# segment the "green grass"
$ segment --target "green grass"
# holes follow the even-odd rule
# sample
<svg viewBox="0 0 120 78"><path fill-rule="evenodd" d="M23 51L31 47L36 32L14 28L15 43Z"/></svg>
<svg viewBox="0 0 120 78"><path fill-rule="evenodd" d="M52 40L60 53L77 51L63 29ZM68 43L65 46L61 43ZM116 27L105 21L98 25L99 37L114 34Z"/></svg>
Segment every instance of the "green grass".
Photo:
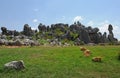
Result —
<svg viewBox="0 0 120 78"><path fill-rule="evenodd" d="M118 52L120 52L120 46L84 46L92 52L92 55L89 57L85 57L81 51L80 52L80 47L75 46L67 47L47 47L41 46L39 47L31 47L33 48L28 47L12 48L0 47L0 78L119 78L120 76L120 62L117 58ZM4 64L10 61L14 61L12 60L23 60L25 64L26 68L25 69L20 71L12 70L4 70L3 68ZM100 63L92 62L91 59L95 56L101 56L102 58L102 63Z"/></svg>

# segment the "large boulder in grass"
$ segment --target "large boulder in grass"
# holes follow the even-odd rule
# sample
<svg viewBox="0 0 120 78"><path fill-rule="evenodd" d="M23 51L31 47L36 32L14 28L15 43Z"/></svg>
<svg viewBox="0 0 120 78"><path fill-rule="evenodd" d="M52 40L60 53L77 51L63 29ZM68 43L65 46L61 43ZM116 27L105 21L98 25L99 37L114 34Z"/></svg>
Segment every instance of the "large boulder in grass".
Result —
<svg viewBox="0 0 120 78"><path fill-rule="evenodd" d="M13 69L20 70L25 68L24 62L21 60L19 61L12 61L5 64L4 63L4 68L7 69Z"/></svg>

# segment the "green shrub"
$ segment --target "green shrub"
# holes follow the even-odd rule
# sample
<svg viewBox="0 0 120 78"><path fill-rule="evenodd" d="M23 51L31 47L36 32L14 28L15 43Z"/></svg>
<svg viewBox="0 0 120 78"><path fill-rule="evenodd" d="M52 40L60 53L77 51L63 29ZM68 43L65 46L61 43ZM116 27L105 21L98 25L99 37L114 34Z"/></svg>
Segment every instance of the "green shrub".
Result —
<svg viewBox="0 0 120 78"><path fill-rule="evenodd" d="M120 51L118 54L118 60L120 60Z"/></svg>
<svg viewBox="0 0 120 78"><path fill-rule="evenodd" d="M48 43L48 41L44 39L40 39L38 40L41 45L45 45L43 44Z"/></svg>

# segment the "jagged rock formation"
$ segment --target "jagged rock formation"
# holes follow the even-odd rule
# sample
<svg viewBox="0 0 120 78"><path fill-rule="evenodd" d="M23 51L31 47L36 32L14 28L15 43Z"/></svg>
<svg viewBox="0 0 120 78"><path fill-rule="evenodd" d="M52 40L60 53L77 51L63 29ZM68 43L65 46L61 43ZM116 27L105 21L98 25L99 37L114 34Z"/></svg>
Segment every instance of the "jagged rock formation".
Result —
<svg viewBox="0 0 120 78"><path fill-rule="evenodd" d="M109 33L108 38L110 42L114 42L118 40L117 39L113 37L115 36L114 35L112 31L113 30L113 26L110 24L108 28Z"/></svg>
<svg viewBox="0 0 120 78"><path fill-rule="evenodd" d="M93 28L90 26L87 27L82 24L78 21L71 25L61 23L53 24L50 26L43 25L41 22L38 26L38 30L40 31L34 30L32 30L30 26L27 24L24 25L23 30L24 31L19 32L15 30L7 30L7 28L5 27L1 27L2 33L0 36L0 44L3 44L7 42L5 40L10 39L15 43L13 44L20 45L27 43L26 44L26 46L28 42L26 42L22 43L20 40L24 41L27 40L31 40L35 41L33 44L37 44L39 43L35 43L36 41L35 40L43 39L47 40L48 39L53 40L57 39L58 40L57 45L60 42L64 41L63 40L67 42L68 41L73 41L75 44L76 45L93 43L97 44L100 43L117 42L117 40L118 39L114 38L114 35L112 31L113 30L113 26L110 24L108 27L109 34L107 36L107 34L105 31L104 34L100 33L98 28ZM10 44L13 43L8 40L9 44ZM28 41L30 42L29 45L31 44L31 41ZM53 42L55 42L54 40Z"/></svg>
<svg viewBox="0 0 120 78"><path fill-rule="evenodd" d="M19 34L19 32L15 30L7 30L7 28L5 27L1 27L2 33L4 35L9 35L18 36Z"/></svg>
<svg viewBox="0 0 120 78"><path fill-rule="evenodd" d="M34 32L28 24L25 24L23 30L23 34L26 36L33 36L35 34L35 30Z"/></svg>

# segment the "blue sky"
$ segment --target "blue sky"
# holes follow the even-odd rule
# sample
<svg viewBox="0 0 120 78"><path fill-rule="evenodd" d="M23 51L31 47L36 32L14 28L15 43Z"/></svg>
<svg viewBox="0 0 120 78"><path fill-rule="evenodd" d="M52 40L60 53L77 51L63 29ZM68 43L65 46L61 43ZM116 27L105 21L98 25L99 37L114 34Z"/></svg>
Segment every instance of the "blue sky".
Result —
<svg viewBox="0 0 120 78"><path fill-rule="evenodd" d="M102 32L106 31L107 33L107 28L108 24L112 24L114 26L114 30L115 36L116 37L120 39L120 18L120 9L119 11L120 5L120 0L0 0L0 27L3 26L7 27L8 29L17 30L21 30L23 29L23 25L27 23L28 24L34 29L37 28L38 24L41 23L48 25L59 22L71 24L75 21L79 20L82 23L87 26L91 25L92 27L96 27L100 28L101 33Z"/></svg>

